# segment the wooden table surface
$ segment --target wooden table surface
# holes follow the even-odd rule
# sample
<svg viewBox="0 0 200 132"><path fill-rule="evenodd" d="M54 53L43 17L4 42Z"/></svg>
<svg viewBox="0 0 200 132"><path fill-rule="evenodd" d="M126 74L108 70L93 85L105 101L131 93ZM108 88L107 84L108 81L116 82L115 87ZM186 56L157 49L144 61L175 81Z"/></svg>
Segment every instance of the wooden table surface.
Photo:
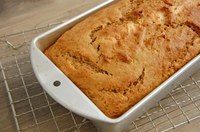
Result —
<svg viewBox="0 0 200 132"><path fill-rule="evenodd" d="M53 23L68 19L98 4L106 0L14 0L0 0L0 36L2 36L6 34L9 34L27 30L49 24L49 23ZM16 129L11 110L9 103L9 100L7 94L5 90L5 86L3 82L0 82L0 132L12 132L16 131ZM189 124L184 125L181 127L179 127L175 130L171 130L174 131L186 132L191 131L196 132L200 131L200 119L196 119L198 120L193 121Z"/></svg>
<svg viewBox="0 0 200 132"><path fill-rule="evenodd" d="M2 36L6 34L10 34L19 32L24 31L52 23L60 22L60 21L68 19L104 1L106 0L71 0L0 0L0 36ZM16 131L15 122L14 123L12 112L9 104L9 100L6 92L4 83L2 81L0 84L0 132L14 132Z"/></svg>

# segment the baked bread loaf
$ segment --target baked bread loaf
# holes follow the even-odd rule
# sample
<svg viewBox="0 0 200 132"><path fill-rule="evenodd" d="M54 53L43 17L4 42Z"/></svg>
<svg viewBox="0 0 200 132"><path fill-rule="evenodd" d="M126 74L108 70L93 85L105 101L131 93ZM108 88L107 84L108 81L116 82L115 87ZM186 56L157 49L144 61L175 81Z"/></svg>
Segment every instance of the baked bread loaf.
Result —
<svg viewBox="0 0 200 132"><path fill-rule="evenodd" d="M67 76L79 87L86 96L92 100L101 111L111 118L115 118L120 116L154 89L189 61L200 53L200 0L122 0L98 12L84 20L66 32L58 39L56 43L49 47L45 52L46 56Z"/></svg>

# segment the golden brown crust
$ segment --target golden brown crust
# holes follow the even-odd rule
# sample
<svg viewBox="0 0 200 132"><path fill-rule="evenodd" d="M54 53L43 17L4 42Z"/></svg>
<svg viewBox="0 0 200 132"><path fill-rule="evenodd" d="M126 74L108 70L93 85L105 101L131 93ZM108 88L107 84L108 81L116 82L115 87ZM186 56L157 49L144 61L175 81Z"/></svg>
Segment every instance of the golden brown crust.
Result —
<svg viewBox="0 0 200 132"><path fill-rule="evenodd" d="M123 0L102 10L86 19L75 26L71 30L67 31L59 38L57 42L45 51L45 54L86 94L108 117L115 118L121 115L125 112L179 69L190 60L200 53L200 0Z"/></svg>

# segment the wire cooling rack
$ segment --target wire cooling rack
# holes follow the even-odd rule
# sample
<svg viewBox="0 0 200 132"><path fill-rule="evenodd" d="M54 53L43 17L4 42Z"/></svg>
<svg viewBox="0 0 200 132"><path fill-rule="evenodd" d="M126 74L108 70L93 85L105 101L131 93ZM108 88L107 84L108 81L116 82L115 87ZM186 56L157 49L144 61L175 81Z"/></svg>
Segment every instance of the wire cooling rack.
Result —
<svg viewBox="0 0 200 132"><path fill-rule="evenodd" d="M17 131L37 131L41 132L45 131L52 132L58 131L59 132L67 131L72 132L76 131L81 132L94 132L98 131L96 127L88 120L75 114L64 108L53 100L41 87L33 73L29 57L30 43L33 38L39 34L59 24L59 23L53 24L17 33L11 34L7 34L0 37L0 83L4 84L4 89L7 91L14 118L16 125ZM141 132L150 131L163 132L175 129L179 126L183 125L192 121L200 117L200 71L188 78L188 80L181 84L174 90L161 100L156 107L151 109L142 116L135 120L124 132Z"/></svg>

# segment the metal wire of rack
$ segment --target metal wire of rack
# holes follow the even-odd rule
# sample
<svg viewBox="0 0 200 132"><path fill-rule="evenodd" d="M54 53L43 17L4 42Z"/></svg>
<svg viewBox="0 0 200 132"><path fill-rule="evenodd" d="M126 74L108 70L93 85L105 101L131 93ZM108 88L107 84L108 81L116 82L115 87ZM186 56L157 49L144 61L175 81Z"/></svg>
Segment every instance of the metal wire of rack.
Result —
<svg viewBox="0 0 200 132"><path fill-rule="evenodd" d="M5 85L4 89L7 91L14 118L16 125L17 131L21 132L22 131L56 131L60 132L67 131L78 131L82 132L87 131L92 131L90 132L98 131L96 127L88 120L73 113L64 108L53 100L41 87L33 73L29 57L29 50L31 41L34 37L43 32L61 23L55 23L53 24L17 33L12 34L8 34L0 37L0 83ZM142 116L135 120L124 132L144 132L148 131L165 132L170 130L175 129L180 126L190 122L196 119L200 118L200 71L199 71L188 79L187 81L181 84L175 89L160 101L157 106L151 109Z"/></svg>

